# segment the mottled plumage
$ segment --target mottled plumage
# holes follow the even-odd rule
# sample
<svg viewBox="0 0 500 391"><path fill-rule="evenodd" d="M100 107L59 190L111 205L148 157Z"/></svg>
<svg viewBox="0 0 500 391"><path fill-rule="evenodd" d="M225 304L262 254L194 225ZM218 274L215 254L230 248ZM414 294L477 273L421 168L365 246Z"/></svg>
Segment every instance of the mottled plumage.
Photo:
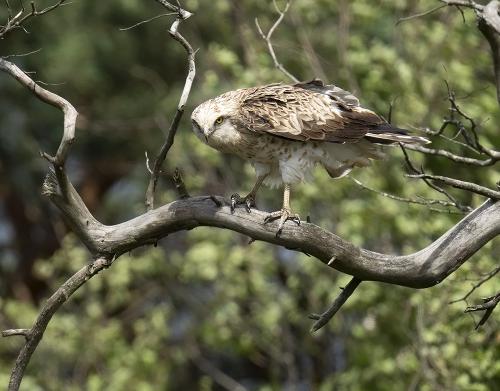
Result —
<svg viewBox="0 0 500 391"><path fill-rule="evenodd" d="M276 84L230 91L199 105L192 114L193 130L203 142L222 152L232 153L250 161L255 168L258 178L257 184L249 195L253 198L261 182L273 186L285 185L285 193L289 192L289 185L309 179L313 167L317 164L322 165L333 178L347 174L354 166L368 166L371 159L384 157L378 144L407 143L428 143L425 138L408 135L406 131L392 126L375 113L360 106L357 98L350 93L332 85L325 85L319 79L309 82L292 85ZM284 205L284 209L289 209L289 205Z"/></svg>

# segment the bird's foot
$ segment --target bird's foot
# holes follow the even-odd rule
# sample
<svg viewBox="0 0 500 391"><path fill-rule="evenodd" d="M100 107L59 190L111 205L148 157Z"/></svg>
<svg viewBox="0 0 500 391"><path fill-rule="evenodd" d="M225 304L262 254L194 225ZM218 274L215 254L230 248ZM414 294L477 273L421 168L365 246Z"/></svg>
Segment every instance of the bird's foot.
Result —
<svg viewBox="0 0 500 391"><path fill-rule="evenodd" d="M264 223L267 223L274 220L279 219L278 232L277 230L276 236L280 235L283 229L284 225L287 220L290 220L294 222L299 226L301 222L299 215L294 213L290 209L284 208L279 211L272 212L265 218Z"/></svg>
<svg viewBox="0 0 500 391"><path fill-rule="evenodd" d="M244 197L241 197L238 193L231 195L231 213L233 213L235 209L238 205L244 205L247 212L250 213L252 207L256 207L255 198L255 196L251 193Z"/></svg>

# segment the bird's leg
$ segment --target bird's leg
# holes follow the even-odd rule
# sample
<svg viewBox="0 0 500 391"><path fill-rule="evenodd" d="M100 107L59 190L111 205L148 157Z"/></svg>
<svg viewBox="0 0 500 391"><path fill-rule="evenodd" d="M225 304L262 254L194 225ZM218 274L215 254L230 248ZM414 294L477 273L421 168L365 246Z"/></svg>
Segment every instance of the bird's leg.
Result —
<svg viewBox="0 0 500 391"><path fill-rule="evenodd" d="M238 205L245 205L246 210L250 213L251 208L256 206L255 200L256 194L261 185L268 174L258 177L256 182L249 194L242 198L238 193L231 195L231 212L234 212L235 207Z"/></svg>
<svg viewBox="0 0 500 391"><path fill-rule="evenodd" d="M282 231L284 225L287 220L292 220L298 225L300 225L300 218L297 214L293 213L290 207L290 185L286 183L284 187L283 204L281 211L272 212L266 217L265 222L268 222L280 218L279 223L278 230L276 235L278 236Z"/></svg>

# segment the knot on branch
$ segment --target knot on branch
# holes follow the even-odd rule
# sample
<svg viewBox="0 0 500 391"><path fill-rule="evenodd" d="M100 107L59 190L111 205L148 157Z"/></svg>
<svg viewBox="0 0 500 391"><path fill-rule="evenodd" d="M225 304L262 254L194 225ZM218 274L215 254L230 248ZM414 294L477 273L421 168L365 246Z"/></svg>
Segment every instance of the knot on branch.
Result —
<svg viewBox="0 0 500 391"><path fill-rule="evenodd" d="M102 257L97 259L92 263L88 266L86 277L86 281L92 277L100 272L101 270L109 268L112 264L116 258L116 256L111 257L113 258L106 257Z"/></svg>

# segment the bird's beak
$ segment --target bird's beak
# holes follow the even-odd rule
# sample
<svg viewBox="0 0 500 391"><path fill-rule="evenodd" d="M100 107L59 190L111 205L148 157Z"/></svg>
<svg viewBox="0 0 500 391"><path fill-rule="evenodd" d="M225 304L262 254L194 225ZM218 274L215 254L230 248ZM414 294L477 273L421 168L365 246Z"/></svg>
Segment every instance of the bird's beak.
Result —
<svg viewBox="0 0 500 391"><path fill-rule="evenodd" d="M214 129L210 129L208 132L204 133L206 141L208 144L208 140L210 136L211 136L214 131Z"/></svg>

